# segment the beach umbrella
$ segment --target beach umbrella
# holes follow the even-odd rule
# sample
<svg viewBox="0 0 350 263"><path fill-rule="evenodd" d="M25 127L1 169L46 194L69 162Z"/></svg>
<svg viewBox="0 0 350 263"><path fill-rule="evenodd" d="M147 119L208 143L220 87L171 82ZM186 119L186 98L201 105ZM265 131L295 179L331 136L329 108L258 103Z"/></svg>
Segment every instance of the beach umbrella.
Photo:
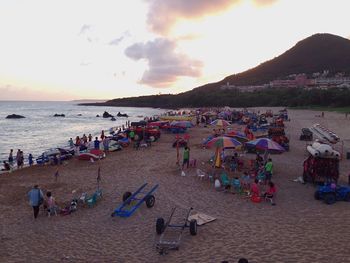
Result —
<svg viewBox="0 0 350 263"><path fill-rule="evenodd" d="M169 124L172 126L180 127L185 128L189 128L193 127L193 126L192 122L188 121L173 121Z"/></svg>
<svg viewBox="0 0 350 263"><path fill-rule="evenodd" d="M245 134L241 132L237 131L232 131L226 134L223 134L225 135L223 136L230 137L234 138L242 143L244 143L248 141L249 141L249 140Z"/></svg>
<svg viewBox="0 0 350 263"><path fill-rule="evenodd" d="M281 145L274 141L270 139L266 138L258 138L260 139L253 140L246 143L245 142L246 146L254 147L259 150L272 151L280 152L284 152L285 150Z"/></svg>
<svg viewBox="0 0 350 263"><path fill-rule="evenodd" d="M226 127L230 125L231 125L228 121L220 119L218 119L214 120L214 121L210 123L210 125L215 126Z"/></svg>
<svg viewBox="0 0 350 263"><path fill-rule="evenodd" d="M243 144L234 138L222 136L218 137L216 137L207 142L205 146L210 147L214 146L218 148L235 148L242 145Z"/></svg>

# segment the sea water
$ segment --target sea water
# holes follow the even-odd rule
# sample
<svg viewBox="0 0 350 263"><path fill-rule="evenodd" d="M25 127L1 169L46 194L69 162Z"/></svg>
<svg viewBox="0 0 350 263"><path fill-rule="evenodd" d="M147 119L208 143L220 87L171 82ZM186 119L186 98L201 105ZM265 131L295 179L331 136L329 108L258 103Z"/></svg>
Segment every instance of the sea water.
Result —
<svg viewBox="0 0 350 263"><path fill-rule="evenodd" d="M86 136L91 133L93 137L100 136L102 129L107 136L109 129L113 127L120 127L128 121L132 122L141 120L145 117L151 117L155 115L161 115L165 110L150 108L116 107L92 106L81 106L74 102L50 102L0 101L0 158L1 162L0 166L2 169L2 161L7 160L11 148L14 150L14 158L18 148L23 151L26 163L30 152L36 158L49 148L62 147L67 147L69 138L74 138L86 134ZM111 121L110 118L102 118L104 110L115 116L116 121ZM22 119L6 119L6 115L16 114L26 117ZM118 112L129 115L129 117L117 117ZM54 117L54 114L64 114L66 117ZM100 114L100 118L95 116Z"/></svg>

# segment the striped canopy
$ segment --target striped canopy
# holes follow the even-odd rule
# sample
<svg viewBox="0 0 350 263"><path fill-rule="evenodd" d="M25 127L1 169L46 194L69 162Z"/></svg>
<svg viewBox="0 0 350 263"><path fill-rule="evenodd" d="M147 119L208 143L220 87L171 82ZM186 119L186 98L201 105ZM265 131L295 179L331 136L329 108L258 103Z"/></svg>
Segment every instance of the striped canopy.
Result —
<svg viewBox="0 0 350 263"><path fill-rule="evenodd" d="M220 119L218 119L214 120L214 121L210 123L210 125L223 127L227 127L227 126L231 125L228 121Z"/></svg>
<svg viewBox="0 0 350 263"><path fill-rule="evenodd" d="M285 150L281 145L276 142L271 140L272 139L264 138L258 138L260 139L253 140L246 143L247 146L255 147L256 149L261 150L275 151L280 152L284 152Z"/></svg>
<svg viewBox="0 0 350 263"><path fill-rule="evenodd" d="M235 139L230 137L220 136L221 137L216 137L207 142L205 146L210 147L214 146L218 148L235 148L242 145L242 143Z"/></svg>

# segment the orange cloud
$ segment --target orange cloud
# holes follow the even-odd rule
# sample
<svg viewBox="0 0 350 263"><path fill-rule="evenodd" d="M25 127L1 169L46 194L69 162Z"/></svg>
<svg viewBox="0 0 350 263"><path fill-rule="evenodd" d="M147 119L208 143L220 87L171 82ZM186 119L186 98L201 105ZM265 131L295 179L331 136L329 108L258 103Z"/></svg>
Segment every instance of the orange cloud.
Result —
<svg viewBox="0 0 350 263"><path fill-rule="evenodd" d="M242 0L147 0L150 4L149 9L147 17L147 22L150 27L152 31L158 33L162 35L166 35L170 28L175 24L177 20L183 18L188 19L201 17L225 11ZM260 6L268 5L273 3L278 0L253 0L253 2Z"/></svg>
<svg viewBox="0 0 350 263"><path fill-rule="evenodd" d="M152 31L165 35L178 18L196 18L210 14L216 13L227 9L239 1L240 0L176 0L172 1L164 0L149 0L150 4L147 21Z"/></svg>
<svg viewBox="0 0 350 263"><path fill-rule="evenodd" d="M259 6L265 6L270 5L276 2L278 0L253 0L254 3Z"/></svg>

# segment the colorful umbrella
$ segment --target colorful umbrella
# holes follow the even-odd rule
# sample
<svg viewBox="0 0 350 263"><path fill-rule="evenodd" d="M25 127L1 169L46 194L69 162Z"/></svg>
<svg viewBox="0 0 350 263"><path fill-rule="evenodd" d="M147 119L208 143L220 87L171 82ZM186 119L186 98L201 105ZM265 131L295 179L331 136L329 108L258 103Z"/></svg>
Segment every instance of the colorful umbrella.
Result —
<svg viewBox="0 0 350 263"><path fill-rule="evenodd" d="M210 125L223 127L227 127L227 126L231 125L228 121L220 119L218 119L214 120L214 121L210 123Z"/></svg>
<svg viewBox="0 0 350 263"><path fill-rule="evenodd" d="M270 139L266 138L260 138L255 140L247 142L246 145L251 147L255 147L257 149L262 150L275 151L280 152L284 152L285 150L281 145L275 142Z"/></svg>
<svg viewBox="0 0 350 263"><path fill-rule="evenodd" d="M216 137L207 142L206 145L208 147L216 146L218 148L234 148L242 145L243 144L234 138L222 136L219 137Z"/></svg>
<svg viewBox="0 0 350 263"><path fill-rule="evenodd" d="M249 141L249 140L245 134L241 132L236 131L232 131L226 134L224 134L224 136L229 137L230 137L234 138L243 143Z"/></svg>

